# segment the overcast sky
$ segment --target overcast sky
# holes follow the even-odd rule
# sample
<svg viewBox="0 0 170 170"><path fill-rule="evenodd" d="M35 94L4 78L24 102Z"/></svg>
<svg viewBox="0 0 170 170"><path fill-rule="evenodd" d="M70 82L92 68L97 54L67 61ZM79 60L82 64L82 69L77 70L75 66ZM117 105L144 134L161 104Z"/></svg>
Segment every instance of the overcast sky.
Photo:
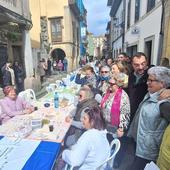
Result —
<svg viewBox="0 0 170 170"><path fill-rule="evenodd" d="M107 0L83 0L85 8L86 8L87 12L87 27L88 31L94 33L92 34L98 35L105 34L106 32L107 23L109 20L109 16L110 8L107 7Z"/></svg>

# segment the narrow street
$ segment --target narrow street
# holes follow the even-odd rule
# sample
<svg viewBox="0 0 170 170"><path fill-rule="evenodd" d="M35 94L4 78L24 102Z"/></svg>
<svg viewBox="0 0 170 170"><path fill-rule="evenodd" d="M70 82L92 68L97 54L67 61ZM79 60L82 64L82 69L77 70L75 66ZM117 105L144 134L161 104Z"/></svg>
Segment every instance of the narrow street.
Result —
<svg viewBox="0 0 170 170"><path fill-rule="evenodd" d="M170 0L41 0L0 0L0 170L74 170L78 169L83 170L170 170L170 69Z"/></svg>

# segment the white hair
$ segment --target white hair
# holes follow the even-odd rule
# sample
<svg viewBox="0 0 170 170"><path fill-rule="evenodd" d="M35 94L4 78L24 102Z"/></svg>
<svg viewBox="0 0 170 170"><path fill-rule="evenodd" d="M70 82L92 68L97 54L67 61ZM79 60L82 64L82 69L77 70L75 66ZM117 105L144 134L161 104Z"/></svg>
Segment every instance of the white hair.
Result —
<svg viewBox="0 0 170 170"><path fill-rule="evenodd" d="M110 71L110 67L106 65L105 65L101 67L101 71L103 69L107 69L105 70Z"/></svg>
<svg viewBox="0 0 170 170"><path fill-rule="evenodd" d="M85 93L85 98L88 99L93 98L94 97L94 93L91 91L92 90L84 87L81 87L79 91L80 93L80 91L84 91Z"/></svg>
<svg viewBox="0 0 170 170"><path fill-rule="evenodd" d="M170 87L170 69L166 68L168 67L158 66L154 66L156 67L153 67L148 70L148 74L151 75L153 75L156 79L157 80L164 83L165 87L166 88Z"/></svg>

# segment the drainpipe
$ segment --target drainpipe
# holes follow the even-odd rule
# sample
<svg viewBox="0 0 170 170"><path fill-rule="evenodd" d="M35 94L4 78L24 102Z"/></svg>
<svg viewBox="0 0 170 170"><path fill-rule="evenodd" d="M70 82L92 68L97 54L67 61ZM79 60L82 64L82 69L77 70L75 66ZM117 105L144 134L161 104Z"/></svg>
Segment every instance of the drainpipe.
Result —
<svg viewBox="0 0 170 170"><path fill-rule="evenodd" d="M126 0L123 0L123 10L124 12L122 24L122 47L123 53L125 51L124 47L125 35L125 24L126 10Z"/></svg>
<svg viewBox="0 0 170 170"><path fill-rule="evenodd" d="M161 24L159 36L159 41L158 52L157 61L157 65L160 65L162 55L163 51L164 35L165 21L165 4L167 0L161 0L162 8L161 20Z"/></svg>

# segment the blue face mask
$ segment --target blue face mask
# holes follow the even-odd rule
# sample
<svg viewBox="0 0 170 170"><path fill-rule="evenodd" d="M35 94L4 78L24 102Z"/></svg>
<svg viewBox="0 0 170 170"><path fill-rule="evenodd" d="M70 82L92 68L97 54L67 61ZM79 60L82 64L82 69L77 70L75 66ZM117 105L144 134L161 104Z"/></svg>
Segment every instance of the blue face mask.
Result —
<svg viewBox="0 0 170 170"><path fill-rule="evenodd" d="M109 80L109 76L102 76L100 77L101 81L108 81Z"/></svg>

